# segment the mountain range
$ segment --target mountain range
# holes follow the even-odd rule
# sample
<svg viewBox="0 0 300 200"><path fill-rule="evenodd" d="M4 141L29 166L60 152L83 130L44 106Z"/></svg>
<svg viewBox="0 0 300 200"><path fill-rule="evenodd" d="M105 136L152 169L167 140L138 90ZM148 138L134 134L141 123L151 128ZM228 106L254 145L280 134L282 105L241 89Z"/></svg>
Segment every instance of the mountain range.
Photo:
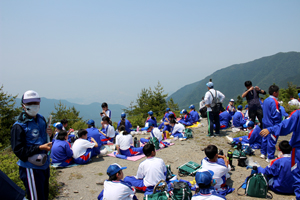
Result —
<svg viewBox="0 0 300 200"><path fill-rule="evenodd" d="M258 86L267 92L270 85L274 83L281 88L286 88L289 81L296 85L300 86L300 52L288 52L286 53L278 53L274 55L260 58L246 63L232 65L222 69L218 70L212 74L197 82L184 86L168 97L168 99L173 98L174 102L178 104L180 108L187 108L193 103L198 109L200 100L205 94L207 90L206 83L211 79L214 84L214 88L222 92L226 97L222 105L227 105L230 98L236 99L238 95L242 95L245 90L244 81L251 80L254 86Z"/></svg>

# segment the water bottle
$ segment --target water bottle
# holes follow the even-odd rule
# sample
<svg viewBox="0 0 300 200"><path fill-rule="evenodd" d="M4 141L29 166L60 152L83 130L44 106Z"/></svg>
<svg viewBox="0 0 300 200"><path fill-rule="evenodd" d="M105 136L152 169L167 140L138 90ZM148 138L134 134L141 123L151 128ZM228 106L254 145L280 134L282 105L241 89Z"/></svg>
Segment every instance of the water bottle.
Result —
<svg viewBox="0 0 300 200"><path fill-rule="evenodd" d="M139 126L137 126L137 132L139 132Z"/></svg>
<svg viewBox="0 0 300 200"><path fill-rule="evenodd" d="M140 140L137 140L137 147L140 147Z"/></svg>
<svg viewBox="0 0 300 200"><path fill-rule="evenodd" d="M136 136L134 139L134 147L137 147L137 141L138 141Z"/></svg>

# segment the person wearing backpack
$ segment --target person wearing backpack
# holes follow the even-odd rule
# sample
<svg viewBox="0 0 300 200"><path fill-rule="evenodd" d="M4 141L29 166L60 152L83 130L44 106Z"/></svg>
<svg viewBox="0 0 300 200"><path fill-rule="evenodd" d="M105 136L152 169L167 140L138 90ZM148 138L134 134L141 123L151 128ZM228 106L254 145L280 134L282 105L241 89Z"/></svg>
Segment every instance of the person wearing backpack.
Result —
<svg viewBox="0 0 300 200"><path fill-rule="evenodd" d="M271 85L269 88L269 92L270 96L264 101L263 114L263 118L262 120L264 129L265 128L271 127L273 126L280 123L282 120L282 116L280 108L280 105L277 98L279 94L279 87L275 85ZM277 142L278 138L279 137L273 137L273 135L268 135L267 137L263 138L262 137L261 154L261 159L265 159L267 154L267 160L265 161L269 162L276 157L274 155L276 149L275 146Z"/></svg>
<svg viewBox="0 0 300 200"><path fill-rule="evenodd" d="M293 194L294 192L293 188L291 187L294 183L295 182L291 171L291 155L292 147L290 146L288 141L284 140L279 143L279 149L280 153L279 157L271 162L266 168L258 167L257 168L257 172L260 173L264 174L269 180L268 181L269 189L277 193L288 194ZM247 166L247 169L253 169L255 170L256 168L251 166Z"/></svg>
<svg viewBox="0 0 300 200"><path fill-rule="evenodd" d="M220 125L219 116L220 110L219 106L221 106L220 103L222 103L225 97L225 95L219 91L216 90L215 91L213 81L212 83L211 80L206 85L208 90L205 95L205 99L204 97L206 108L207 106L207 112L208 126L208 130L209 134L208 135L209 137L213 137L214 136L213 131L213 124L217 125L216 126L215 130L216 134L220 134Z"/></svg>
<svg viewBox="0 0 300 200"><path fill-rule="evenodd" d="M215 183L216 185L216 181L217 180L213 179L214 172L210 170L206 170L202 169L200 171L196 172L195 176L195 180L198 187L197 187L195 195L193 195L192 200L222 200L227 199L223 196L219 195L215 189L214 188Z"/></svg>
<svg viewBox="0 0 300 200"><path fill-rule="evenodd" d="M289 143L292 147L291 160L291 172L293 176L295 181L293 185L294 192L296 195L296 200L300 200L300 110L294 110L296 111L292 113L289 118L282 121L281 123L263 130L259 134L263 137L265 137L270 134L274 137L289 135L292 131L293 133Z"/></svg>

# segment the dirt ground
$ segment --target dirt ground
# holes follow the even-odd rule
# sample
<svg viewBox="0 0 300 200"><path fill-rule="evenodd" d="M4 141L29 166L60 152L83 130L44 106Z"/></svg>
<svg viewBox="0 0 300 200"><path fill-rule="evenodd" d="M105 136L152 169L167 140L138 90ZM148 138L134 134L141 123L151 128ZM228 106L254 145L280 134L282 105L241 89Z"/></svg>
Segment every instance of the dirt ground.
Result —
<svg viewBox="0 0 300 200"><path fill-rule="evenodd" d="M106 171L109 165L113 163L117 163L128 168L123 171L125 176L135 176L140 162L144 160L145 158L139 160L135 162L111 157L106 156L98 158L93 158L93 161L86 165L77 166L63 169L58 169L59 174L58 178L58 182L61 182L63 186L60 188L60 192L57 199L96 199L103 188L102 182L108 178ZM228 146L228 141L225 136L233 137L238 133L232 133L231 129L222 130L220 136L212 138L207 137L207 119L204 119L200 122L205 126L198 128L193 128L194 134L194 138L186 141L174 141L175 145L169 147L165 149L158 151L156 156L163 159L166 164L170 164L174 174L178 174L177 167L189 161L193 161L200 164L205 155L202 149L211 144L215 145L226 153L229 149L233 150L229 144ZM257 199L255 198L242 196L238 196L236 191L240 185L244 182L245 178L250 175L251 171L245 168L237 166L237 160L233 159L233 164L235 166L235 171L230 172L231 178L227 180L227 184L236 190L232 193L227 195L226 198L230 200L245 199ZM255 155L251 156L253 160L258 162L262 167L266 167L269 164L264 160L260 158L260 151L256 150ZM273 195L273 199L288 200L296 199L294 195L280 195L270 191ZM290 140L291 134L284 137L280 137L278 143L282 140ZM189 176L187 177L178 177L189 181L193 180L193 177ZM143 199L143 193L136 193L138 199ZM138 135L138 138L144 137L148 137L148 135ZM243 189L240 189L239 193L243 193Z"/></svg>

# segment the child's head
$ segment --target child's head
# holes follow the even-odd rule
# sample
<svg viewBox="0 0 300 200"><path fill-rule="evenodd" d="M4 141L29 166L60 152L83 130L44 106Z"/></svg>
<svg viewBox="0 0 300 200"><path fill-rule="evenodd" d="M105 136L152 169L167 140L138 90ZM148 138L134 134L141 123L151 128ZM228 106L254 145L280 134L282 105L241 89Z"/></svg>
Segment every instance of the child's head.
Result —
<svg viewBox="0 0 300 200"><path fill-rule="evenodd" d="M234 99L231 99L229 103L229 104L233 106L234 104Z"/></svg>
<svg viewBox="0 0 300 200"><path fill-rule="evenodd" d="M195 108L195 106L193 104L188 107L192 110L196 109Z"/></svg>
<svg viewBox="0 0 300 200"><path fill-rule="evenodd" d="M208 145L205 149L205 153L207 157L211 160L215 158L218 153L218 148L214 145Z"/></svg>
<svg viewBox="0 0 300 200"><path fill-rule="evenodd" d="M61 124L65 127L69 126L68 125L68 120L67 119L63 119L62 121L61 119Z"/></svg>
<svg viewBox="0 0 300 200"><path fill-rule="evenodd" d="M83 139L87 139L87 134L88 132L84 129L80 129L78 132L78 137Z"/></svg>
<svg viewBox="0 0 300 200"><path fill-rule="evenodd" d="M255 122L251 121L248 123L248 127L246 127L250 130L252 130L254 127L254 123Z"/></svg>
<svg viewBox="0 0 300 200"><path fill-rule="evenodd" d="M269 94L275 97L278 97L279 93L279 87L275 85L271 85L269 88ZM263 99L260 100L263 102Z"/></svg>
<svg viewBox="0 0 300 200"><path fill-rule="evenodd" d="M95 127L95 123L94 120L91 119L87 122L88 128Z"/></svg>
<svg viewBox="0 0 300 200"><path fill-rule="evenodd" d="M196 172L195 176L195 180L200 189L210 188L211 186L215 184L215 180L213 179L213 175L214 175L213 171L209 170L207 170L201 169L200 171Z"/></svg>
<svg viewBox="0 0 300 200"><path fill-rule="evenodd" d="M59 132L56 138L58 140L62 140L62 141L67 139L67 135L68 135L67 131L63 130L59 131Z"/></svg>
<svg viewBox="0 0 300 200"><path fill-rule="evenodd" d="M121 167L119 164L115 163L111 165L110 165L107 170L107 174L109 177L109 181L117 180L118 181L123 179L124 175L122 170L128 168L126 167Z"/></svg>
<svg viewBox="0 0 300 200"><path fill-rule="evenodd" d="M238 105L237 109L241 111L242 111L243 107L242 105Z"/></svg>
<svg viewBox="0 0 300 200"><path fill-rule="evenodd" d="M152 144L146 144L143 148L143 152L146 156L147 157L151 157L149 156L154 157L156 155L155 148L156 147Z"/></svg>
<svg viewBox="0 0 300 200"><path fill-rule="evenodd" d="M176 120L174 118L170 120L170 125L173 126L176 124Z"/></svg>
<svg viewBox="0 0 300 200"><path fill-rule="evenodd" d="M153 111L149 111L148 114L150 116L154 115L153 114Z"/></svg>
<svg viewBox="0 0 300 200"><path fill-rule="evenodd" d="M245 107L246 111L248 109L248 105L246 105Z"/></svg>
<svg viewBox="0 0 300 200"><path fill-rule="evenodd" d="M109 124L110 118L108 116L104 116L102 119L103 123L105 124Z"/></svg>
<svg viewBox="0 0 300 200"><path fill-rule="evenodd" d="M284 154L291 154L292 148L289 143L288 141L284 140L280 142L279 145L279 151L280 151Z"/></svg>
<svg viewBox="0 0 300 200"><path fill-rule="evenodd" d="M166 112L170 111L170 108L166 108Z"/></svg>
<svg viewBox="0 0 300 200"><path fill-rule="evenodd" d="M119 133L124 132L122 134L124 135L128 135L129 134L126 130L124 125L120 125L118 129Z"/></svg>
<svg viewBox="0 0 300 200"><path fill-rule="evenodd" d="M175 119L175 118L174 114L169 114L168 118L170 122L171 119Z"/></svg>
<svg viewBox="0 0 300 200"><path fill-rule="evenodd" d="M246 81L244 84L247 89L251 88L252 86L252 82L250 81Z"/></svg>
<svg viewBox="0 0 300 200"><path fill-rule="evenodd" d="M53 125L56 129L55 128L55 132L58 132L62 130L63 126L63 124L59 122L55 123Z"/></svg>
<svg viewBox="0 0 300 200"><path fill-rule="evenodd" d="M101 106L104 111L106 111L108 108L108 104L105 102L103 102Z"/></svg>
<svg viewBox="0 0 300 200"><path fill-rule="evenodd" d="M187 114L187 113L186 109L182 109L184 110L181 110L180 114Z"/></svg>

